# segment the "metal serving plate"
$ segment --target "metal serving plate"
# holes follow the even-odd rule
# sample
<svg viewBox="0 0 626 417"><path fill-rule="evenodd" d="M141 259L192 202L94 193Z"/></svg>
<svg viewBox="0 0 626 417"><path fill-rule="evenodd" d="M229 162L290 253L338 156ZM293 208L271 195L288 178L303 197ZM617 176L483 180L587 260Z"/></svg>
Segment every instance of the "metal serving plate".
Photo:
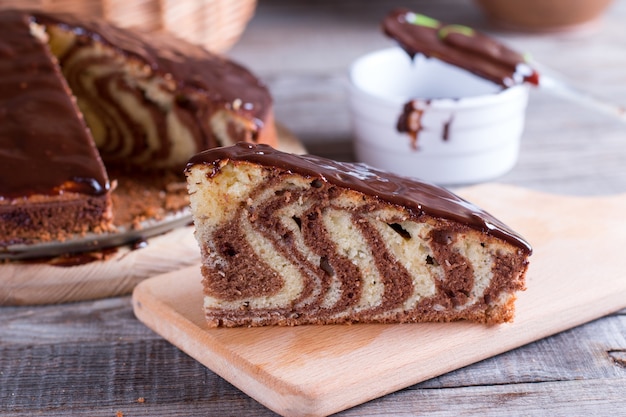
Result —
<svg viewBox="0 0 626 417"><path fill-rule="evenodd" d="M73 254L93 251L132 244L143 241L151 237L165 233L179 227L187 226L193 221L189 209L185 209L175 213L169 214L160 220L150 219L140 223L140 227L118 226L115 232L99 234L92 233L78 236L74 238L62 241L54 241L30 244L19 244L0 247L0 260L23 260L37 258L46 258L69 254Z"/></svg>

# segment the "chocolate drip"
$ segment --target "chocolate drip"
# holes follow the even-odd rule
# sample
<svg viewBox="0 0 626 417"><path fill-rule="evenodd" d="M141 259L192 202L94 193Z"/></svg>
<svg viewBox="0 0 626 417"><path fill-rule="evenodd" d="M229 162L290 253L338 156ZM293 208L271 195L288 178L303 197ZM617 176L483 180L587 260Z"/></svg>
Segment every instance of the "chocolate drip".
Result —
<svg viewBox="0 0 626 417"><path fill-rule="evenodd" d="M29 16L21 12L5 11L0 14L0 94L0 187L0 200L37 194L54 195L72 192L94 195L104 195L109 189L109 182L97 152L91 141L83 119L77 116L77 109L70 97L68 88L45 45L31 34ZM54 120L54 125L48 122Z"/></svg>
<svg viewBox="0 0 626 417"><path fill-rule="evenodd" d="M532 252L531 246L525 239L493 216L442 187L397 175L370 167L364 164L339 162L311 155L300 156L282 152L265 145L239 143L233 146L208 150L191 157L187 169L196 164L206 164L211 167L213 176L218 173L221 166L229 160L236 162L243 162L247 161L269 167L275 166L316 180L355 190L393 204L407 207L415 217L426 215L458 222L485 233L506 240L528 254Z"/></svg>
<svg viewBox="0 0 626 417"><path fill-rule="evenodd" d="M396 128L399 132L408 133L411 139L411 149L416 150L418 149L418 138L422 128L422 117L424 112L430 104L430 100L411 100L404 105L403 110L398 119Z"/></svg>
<svg viewBox="0 0 626 417"><path fill-rule="evenodd" d="M398 9L391 12L382 22L382 29L385 34L398 42L401 47L412 57L418 54L439 59L448 63L465 69L479 76L492 81L505 87L509 87L516 84L527 83L537 85L539 81L539 75L527 62L524 56L488 36L468 27L448 24L412 12L406 9Z"/></svg>

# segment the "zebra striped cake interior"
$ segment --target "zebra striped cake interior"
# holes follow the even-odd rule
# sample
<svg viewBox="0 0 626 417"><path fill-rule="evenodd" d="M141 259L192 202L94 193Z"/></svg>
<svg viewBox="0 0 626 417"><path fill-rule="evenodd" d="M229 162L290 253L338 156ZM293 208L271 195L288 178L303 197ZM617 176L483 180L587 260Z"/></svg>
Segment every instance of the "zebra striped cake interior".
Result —
<svg viewBox="0 0 626 417"><path fill-rule="evenodd" d="M371 322L382 323L467 320L496 323L513 320L515 292L524 289L524 279L530 247L509 232L508 239L475 228L457 220L429 214L384 198L381 194L346 186L346 175L371 175L366 167L358 165L358 173L352 166L309 156L305 157L305 165L318 164L320 175L302 171L301 157L283 154L268 147L242 145L205 152L191 161L187 169L191 206L203 261L204 308L210 326L244 326ZM252 149L256 156L250 161L240 155Z"/></svg>

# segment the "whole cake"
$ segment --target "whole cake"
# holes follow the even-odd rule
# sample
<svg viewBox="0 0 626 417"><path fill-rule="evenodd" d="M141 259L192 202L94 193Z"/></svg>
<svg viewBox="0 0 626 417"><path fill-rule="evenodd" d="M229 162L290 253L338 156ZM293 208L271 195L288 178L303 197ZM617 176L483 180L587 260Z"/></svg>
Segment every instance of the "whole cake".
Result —
<svg viewBox="0 0 626 417"><path fill-rule="evenodd" d="M343 163L309 155L298 156L281 152L266 145L241 144L208 150L191 158L186 169L192 212L201 253L205 312L210 327L347 323L384 323L469 320L485 323L500 323L513 320L516 292L525 289L525 275L532 248L523 238L492 216L443 188L374 169L362 164Z"/></svg>
<svg viewBox="0 0 626 417"><path fill-rule="evenodd" d="M97 19L19 10L0 10L0 246L66 238L78 233L113 230L119 210L111 203L117 184L124 183L119 189L144 188L167 186L168 174L184 185L183 169L190 156L202 150L243 141L276 144L276 138L270 93L245 67L167 34L147 34L118 28ZM155 189L156 194L167 193L167 189Z"/></svg>

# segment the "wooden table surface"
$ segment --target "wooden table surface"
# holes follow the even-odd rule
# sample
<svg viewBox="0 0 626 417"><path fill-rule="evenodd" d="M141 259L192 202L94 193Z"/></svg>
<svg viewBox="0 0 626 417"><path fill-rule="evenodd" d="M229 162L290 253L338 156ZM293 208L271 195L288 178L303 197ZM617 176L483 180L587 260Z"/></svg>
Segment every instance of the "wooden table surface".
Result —
<svg viewBox="0 0 626 417"><path fill-rule="evenodd" d="M301 139L310 152L343 160L353 159L346 93L346 72L351 61L363 53L391 45L378 31L378 22L390 7L403 5L440 19L470 25L489 32L567 77L570 81L609 100L626 104L626 0L616 0L599 26L590 31L545 35L496 32L489 26L471 0L441 0L401 2L349 0L260 0L257 12L241 40L229 54L255 71L269 86L275 98L277 119ZM244 415L269 416L276 415L151 331L134 317L129 296L51 306L0 308L0 416L239 416ZM343 416L445 416L476 415L626 416L626 309L600 319L339 413ZM600 195L626 192L626 124L540 91L532 91L520 159L516 167L497 181L560 194ZM580 213L581 227L593 213Z"/></svg>

